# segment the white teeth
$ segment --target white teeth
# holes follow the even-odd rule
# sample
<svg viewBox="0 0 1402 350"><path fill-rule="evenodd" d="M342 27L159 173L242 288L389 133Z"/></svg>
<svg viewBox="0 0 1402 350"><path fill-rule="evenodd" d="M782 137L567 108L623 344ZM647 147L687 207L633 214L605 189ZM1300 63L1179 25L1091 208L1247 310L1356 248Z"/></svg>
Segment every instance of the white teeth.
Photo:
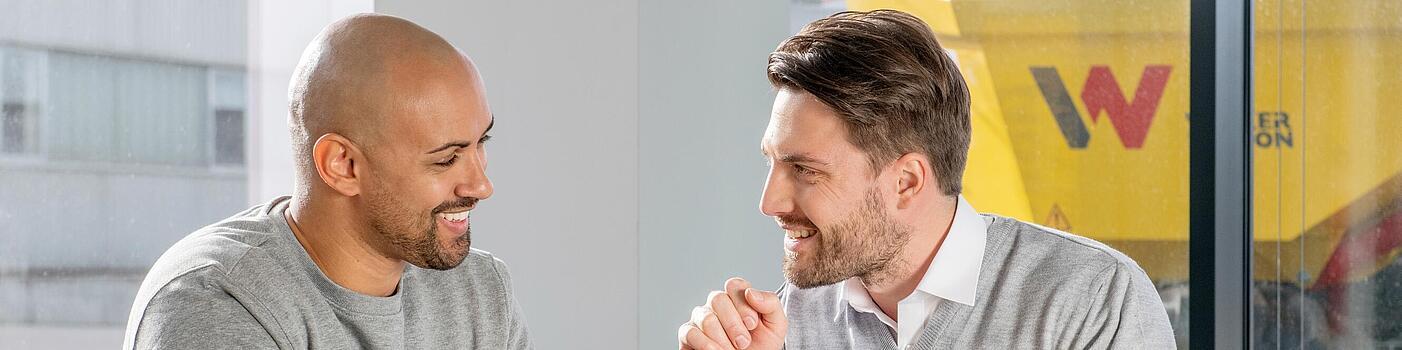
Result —
<svg viewBox="0 0 1402 350"><path fill-rule="evenodd" d="M800 230L796 231L794 230L786 231L788 238L796 239L809 237L813 235L815 231L809 230Z"/></svg>
<svg viewBox="0 0 1402 350"><path fill-rule="evenodd" d="M447 213L439 214L439 216L449 221L456 222L460 222L466 220L469 216L470 211L464 211L456 213Z"/></svg>

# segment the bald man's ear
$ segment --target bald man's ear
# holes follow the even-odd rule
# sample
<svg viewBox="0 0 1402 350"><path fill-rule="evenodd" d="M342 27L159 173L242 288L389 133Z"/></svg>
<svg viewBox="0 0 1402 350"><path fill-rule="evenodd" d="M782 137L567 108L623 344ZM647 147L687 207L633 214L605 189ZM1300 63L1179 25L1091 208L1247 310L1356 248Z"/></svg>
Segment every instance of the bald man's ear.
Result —
<svg viewBox="0 0 1402 350"><path fill-rule="evenodd" d="M894 161L892 165L896 175L897 209L905 209L911 206L915 198L929 187L934 189L928 185L934 185L935 175L932 170L929 159L924 155L912 152L905 154Z"/></svg>
<svg viewBox="0 0 1402 350"><path fill-rule="evenodd" d="M312 155L317 172L324 183L333 190L345 196L354 196L359 194L361 190L359 171L361 152L346 138L336 133L329 133L320 137L314 145Z"/></svg>

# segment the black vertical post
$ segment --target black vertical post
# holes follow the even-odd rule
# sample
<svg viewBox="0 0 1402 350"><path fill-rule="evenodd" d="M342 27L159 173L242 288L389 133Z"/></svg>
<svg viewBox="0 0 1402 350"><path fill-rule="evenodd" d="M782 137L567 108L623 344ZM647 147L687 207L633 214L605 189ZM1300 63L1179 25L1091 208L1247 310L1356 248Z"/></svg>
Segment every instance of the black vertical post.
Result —
<svg viewBox="0 0 1402 350"><path fill-rule="evenodd" d="M1253 100L1252 48L1253 28L1251 0L1191 0L1190 31L1190 241L1190 265L1189 342L1192 349L1249 349L1251 344L1250 303L1251 254L1250 197L1252 182L1248 120Z"/></svg>

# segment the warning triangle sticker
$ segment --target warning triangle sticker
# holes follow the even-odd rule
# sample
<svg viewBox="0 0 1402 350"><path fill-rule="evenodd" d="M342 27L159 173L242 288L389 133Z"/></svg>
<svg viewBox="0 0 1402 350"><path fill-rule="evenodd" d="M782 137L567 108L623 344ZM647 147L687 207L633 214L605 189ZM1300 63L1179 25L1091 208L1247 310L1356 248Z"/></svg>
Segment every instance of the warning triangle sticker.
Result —
<svg viewBox="0 0 1402 350"><path fill-rule="evenodd" d="M1052 228L1063 231L1070 231L1072 227L1061 208L1057 204L1053 204L1050 211L1045 221L1045 225Z"/></svg>

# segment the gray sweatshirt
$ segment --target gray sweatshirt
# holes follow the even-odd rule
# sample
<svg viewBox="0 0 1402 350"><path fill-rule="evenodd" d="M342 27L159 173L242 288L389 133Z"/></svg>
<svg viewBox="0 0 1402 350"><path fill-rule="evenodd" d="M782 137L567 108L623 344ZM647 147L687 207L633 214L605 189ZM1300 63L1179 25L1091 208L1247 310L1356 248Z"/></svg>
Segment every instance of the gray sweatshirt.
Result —
<svg viewBox="0 0 1402 350"><path fill-rule="evenodd" d="M952 302L941 302L927 320L922 331L910 344L910 349L1171 349L1176 347L1166 311L1154 286L1142 269L1128 256L1095 241L1003 217L983 215L988 224L986 246L973 307ZM897 347L893 331L872 314L856 311L842 297L842 284L803 289L787 284L778 291L790 321L785 349L893 349Z"/></svg>
<svg viewBox="0 0 1402 350"><path fill-rule="evenodd" d="M136 297L126 330L123 349L359 349L526 349L531 347L522 313L513 296L507 266L488 253L473 249L459 266L446 272L407 266L396 293L388 297L367 296L338 286L321 272L295 238L282 215L289 203L285 196L194 232L174 245L151 268Z"/></svg>

